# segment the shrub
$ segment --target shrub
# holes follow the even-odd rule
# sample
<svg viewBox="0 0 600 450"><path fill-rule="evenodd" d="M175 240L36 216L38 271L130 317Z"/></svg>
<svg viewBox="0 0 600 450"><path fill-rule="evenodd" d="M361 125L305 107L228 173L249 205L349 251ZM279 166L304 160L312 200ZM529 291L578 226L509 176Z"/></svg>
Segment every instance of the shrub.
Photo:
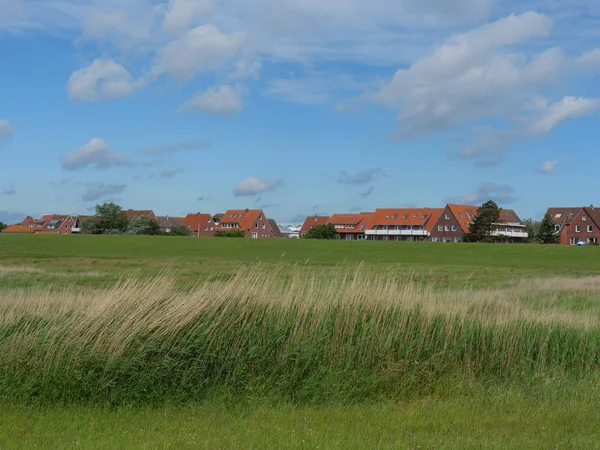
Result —
<svg viewBox="0 0 600 450"><path fill-rule="evenodd" d="M336 235L336 231L333 224L328 224L324 225L319 225L311 228L308 233L303 236L304 239L329 239L327 240L335 239Z"/></svg>
<svg viewBox="0 0 600 450"><path fill-rule="evenodd" d="M245 238L245 235L243 231L239 230L218 230L214 235L214 237L221 238Z"/></svg>

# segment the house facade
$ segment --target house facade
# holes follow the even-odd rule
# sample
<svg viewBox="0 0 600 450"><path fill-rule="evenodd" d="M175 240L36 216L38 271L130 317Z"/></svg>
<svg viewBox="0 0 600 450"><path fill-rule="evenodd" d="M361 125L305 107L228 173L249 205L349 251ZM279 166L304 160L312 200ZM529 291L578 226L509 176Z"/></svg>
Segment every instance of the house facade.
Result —
<svg viewBox="0 0 600 450"><path fill-rule="evenodd" d="M328 216L308 216L305 221L300 230L300 237L302 237L308 233L312 228L316 226L325 225L329 223L330 217Z"/></svg>
<svg viewBox="0 0 600 450"><path fill-rule="evenodd" d="M443 210L438 208L395 208L393 209L377 209L373 215L370 226L366 231L366 235L369 240L398 241L408 241L413 242L426 241L430 240L431 232L433 227L437 222Z"/></svg>
<svg viewBox="0 0 600 450"><path fill-rule="evenodd" d="M262 210L252 210L247 209L243 210L229 210L224 214L214 231L225 230L239 230L243 231L246 237L254 239L265 238L273 238L277 237L275 231Z"/></svg>
<svg viewBox="0 0 600 450"><path fill-rule="evenodd" d="M600 211L595 209L593 205L588 207L549 208L548 211L555 225L555 229L560 238L560 244L565 245L578 245L582 243L590 244L595 243L600 243Z"/></svg>
<svg viewBox="0 0 600 450"><path fill-rule="evenodd" d="M166 215L167 216L156 216L156 219L160 226L162 231L166 233L170 233L172 228L179 226L184 226L184 217L174 217Z"/></svg>
<svg viewBox="0 0 600 450"><path fill-rule="evenodd" d="M333 214L327 223L333 224L336 232L336 239L343 240L368 240L367 231L370 229L374 215L374 213L362 213L358 214Z"/></svg>
<svg viewBox="0 0 600 450"><path fill-rule="evenodd" d="M212 216L209 214L196 213L194 214L188 214L183 220L183 224L191 230L192 236L199 237L212 237L214 234L216 225L213 220Z"/></svg>

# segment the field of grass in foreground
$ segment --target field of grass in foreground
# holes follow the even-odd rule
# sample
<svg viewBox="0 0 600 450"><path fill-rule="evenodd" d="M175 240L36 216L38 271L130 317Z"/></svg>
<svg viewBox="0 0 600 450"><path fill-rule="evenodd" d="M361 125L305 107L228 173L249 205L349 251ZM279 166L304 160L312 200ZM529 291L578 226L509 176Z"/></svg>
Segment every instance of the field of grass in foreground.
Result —
<svg viewBox="0 0 600 450"><path fill-rule="evenodd" d="M0 237L0 417L0 448L81 446L85 447L194 446L191 436L206 448L278 448L283 447L310 448L456 448L593 448L598 440L600 392L600 262L595 249L528 246L269 241L75 236Z"/></svg>

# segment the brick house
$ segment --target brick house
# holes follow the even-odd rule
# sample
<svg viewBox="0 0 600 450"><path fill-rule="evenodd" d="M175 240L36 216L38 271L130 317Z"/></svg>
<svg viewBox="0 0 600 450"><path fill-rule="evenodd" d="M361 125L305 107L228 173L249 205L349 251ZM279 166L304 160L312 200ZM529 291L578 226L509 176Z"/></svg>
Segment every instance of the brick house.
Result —
<svg viewBox="0 0 600 450"><path fill-rule="evenodd" d="M432 242L462 242L465 235L469 233L469 226L477 215L479 207L475 206L467 205L448 204L443 210L438 221L433 228L431 235ZM515 243L523 242L529 235L525 232L525 226L514 210L500 208L500 219L499 223L495 224L496 228L492 235L498 242Z"/></svg>
<svg viewBox="0 0 600 450"><path fill-rule="evenodd" d="M371 221L371 226L367 228L366 233L369 240L400 241L409 241L413 242L429 240L433 228L442 213L442 208L395 208L393 209L377 209L374 214Z"/></svg>
<svg viewBox="0 0 600 450"><path fill-rule="evenodd" d="M214 234L216 225L213 220L212 216L209 214L195 213L197 214L188 214L183 220L183 224L188 227L191 231L193 236L198 237L212 237Z"/></svg>
<svg viewBox="0 0 600 450"><path fill-rule="evenodd" d="M366 232L370 227L375 213L361 213L359 214L336 214L332 215L328 222L334 225L336 232L336 239L347 240L367 240L368 238Z"/></svg>
<svg viewBox="0 0 600 450"><path fill-rule="evenodd" d="M596 210L593 205L588 207L549 208L548 211L555 225L555 229L560 237L560 244L565 245L576 245L580 243L600 243L600 211Z"/></svg>
<svg viewBox="0 0 600 450"><path fill-rule="evenodd" d="M300 230L300 237L302 237L308 233L310 229L316 226L325 225L329 223L330 217L328 216L308 216L305 221Z"/></svg>
<svg viewBox="0 0 600 450"><path fill-rule="evenodd" d="M262 210L252 210L247 209L243 210L228 210L223 216L214 231L227 230L239 230L243 231L246 237L255 239L262 238L275 238L276 234L264 213Z"/></svg>

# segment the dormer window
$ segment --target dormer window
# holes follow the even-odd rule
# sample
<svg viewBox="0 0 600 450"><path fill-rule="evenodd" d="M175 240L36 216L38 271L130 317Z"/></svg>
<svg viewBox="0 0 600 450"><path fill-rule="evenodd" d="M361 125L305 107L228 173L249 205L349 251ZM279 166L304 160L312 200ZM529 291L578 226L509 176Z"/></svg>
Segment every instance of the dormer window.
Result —
<svg viewBox="0 0 600 450"><path fill-rule="evenodd" d="M404 220L406 220L409 216L410 215L406 214L401 218Z"/></svg>
<svg viewBox="0 0 600 450"><path fill-rule="evenodd" d="M398 217L395 213L392 217L393 220L397 219L397 217Z"/></svg>

